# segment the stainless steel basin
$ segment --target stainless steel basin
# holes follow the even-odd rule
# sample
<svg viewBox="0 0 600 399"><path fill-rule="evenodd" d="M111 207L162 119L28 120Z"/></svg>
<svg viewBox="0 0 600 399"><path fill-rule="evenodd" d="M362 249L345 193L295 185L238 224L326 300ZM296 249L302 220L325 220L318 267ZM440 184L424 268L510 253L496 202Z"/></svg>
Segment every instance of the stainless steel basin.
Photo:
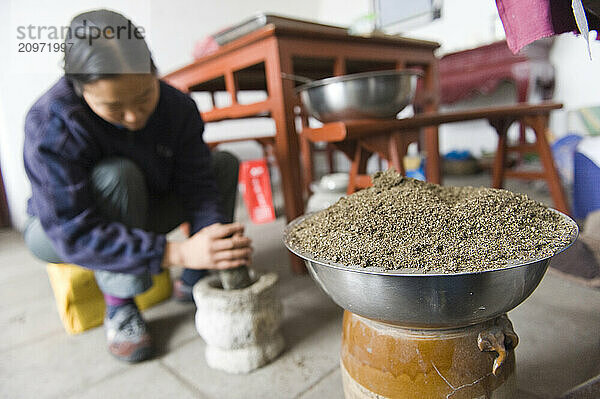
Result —
<svg viewBox="0 0 600 399"><path fill-rule="evenodd" d="M450 274L404 274L387 271L377 271L355 268L317 260L311 255L292 247L288 238L291 228L305 219L307 215L294 219L284 230L284 243L291 252L304 259L311 276L325 292L341 307L359 315L380 321L413 328L441 328L465 326L479 323L506 313L524 301L538 285L546 271L551 257L515 264L502 269L472 273ZM570 241L561 251L566 249L577 239L578 231L576 223L566 215L556 211L562 215L574 228Z"/></svg>
<svg viewBox="0 0 600 399"><path fill-rule="evenodd" d="M346 75L319 80L299 86L297 89L304 107L311 116L324 123L352 119L393 118L408 105L413 102L417 84L417 80L421 73L413 70L386 70Z"/></svg>

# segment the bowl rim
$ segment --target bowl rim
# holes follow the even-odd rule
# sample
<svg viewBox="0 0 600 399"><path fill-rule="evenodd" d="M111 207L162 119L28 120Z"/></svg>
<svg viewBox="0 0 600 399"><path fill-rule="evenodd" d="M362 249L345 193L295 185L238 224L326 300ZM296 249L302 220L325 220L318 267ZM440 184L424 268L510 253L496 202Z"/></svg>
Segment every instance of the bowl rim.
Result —
<svg viewBox="0 0 600 399"><path fill-rule="evenodd" d="M424 76L423 72L417 69L409 69L398 69L388 70L372 71L336 76L318 80L298 86L295 90L298 93L305 91L309 89L329 84L351 80L357 80L363 78L367 78L385 76L410 75L419 78Z"/></svg>
<svg viewBox="0 0 600 399"><path fill-rule="evenodd" d="M553 254L537 258L524 260L517 263L509 263L504 267L493 269L469 272L451 273L404 273L393 270L387 271L375 269L365 268L353 265L345 265L338 263L317 259L313 256L292 246L288 241L288 237L292 227L309 217L317 212L309 213L300 216L287 224L283 232L283 242L286 248L291 252L306 261L323 266L350 272L384 276L413 277L442 277L451 278L455 276L480 275L484 273L499 272L503 272L508 270L526 266L543 261L548 260L572 246L578 237L579 233L579 227L575 221L567 215L553 208L549 208L551 211L555 212L565 219L574 229L571 235L569 243Z"/></svg>

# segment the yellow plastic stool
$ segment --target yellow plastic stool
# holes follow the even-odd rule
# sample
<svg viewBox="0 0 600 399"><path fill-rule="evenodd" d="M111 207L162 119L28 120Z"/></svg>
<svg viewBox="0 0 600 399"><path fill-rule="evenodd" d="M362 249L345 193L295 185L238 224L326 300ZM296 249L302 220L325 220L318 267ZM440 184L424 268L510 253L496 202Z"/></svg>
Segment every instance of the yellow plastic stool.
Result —
<svg viewBox="0 0 600 399"><path fill-rule="evenodd" d="M76 334L103 324L105 305L103 296L96 282L93 271L73 264L56 264L50 263L46 266L50 282L53 290L58 311L66 331L70 334ZM153 286L145 292L135 297L135 302L141 311L170 298L172 291L171 277L167 269L158 275L152 276Z"/></svg>

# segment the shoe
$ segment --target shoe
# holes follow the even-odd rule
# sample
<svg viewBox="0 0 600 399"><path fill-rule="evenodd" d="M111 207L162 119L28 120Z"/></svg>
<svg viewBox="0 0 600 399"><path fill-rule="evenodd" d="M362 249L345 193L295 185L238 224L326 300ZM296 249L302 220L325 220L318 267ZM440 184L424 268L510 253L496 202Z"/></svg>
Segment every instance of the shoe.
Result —
<svg viewBox="0 0 600 399"><path fill-rule="evenodd" d="M192 291L193 293L193 287L186 284L180 279L176 279L173 284L173 297L176 301L184 303L194 302Z"/></svg>
<svg viewBox="0 0 600 399"><path fill-rule="evenodd" d="M152 354L152 346L151 339L144 321L136 305L133 303L120 306L111 318L105 317L104 323L107 339L109 352L114 356L120 360L132 363L140 362L149 358Z"/></svg>

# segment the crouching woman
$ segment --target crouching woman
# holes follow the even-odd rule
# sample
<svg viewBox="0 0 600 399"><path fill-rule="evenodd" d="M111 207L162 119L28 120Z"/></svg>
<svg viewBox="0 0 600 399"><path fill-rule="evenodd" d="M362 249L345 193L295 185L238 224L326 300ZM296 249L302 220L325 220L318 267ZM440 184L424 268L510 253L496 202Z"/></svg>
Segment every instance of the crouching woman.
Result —
<svg viewBox="0 0 600 399"><path fill-rule="evenodd" d="M33 253L44 261L56 263L68 262L92 269L107 304L105 323L109 351L119 359L131 362L141 361L151 356L152 346L146 325L132 298L152 287L151 275L173 266L184 266L181 278L175 282L175 296L181 300L190 300L192 285L206 274L206 270L232 268L249 263L252 251L250 239L244 235L244 226L232 222L236 191L238 162L231 154L210 152L202 138L203 123L193 99L158 79L150 52L142 36L125 34L119 27L136 28L125 16L106 10L97 10L77 15L70 24L72 36L66 39L64 74L33 106L26 117L25 130L24 163L33 190L27 209L31 216L25 232L25 241ZM190 222L192 236L180 242L167 241L165 234L183 222ZM97 31L108 33L98 38Z"/></svg>

